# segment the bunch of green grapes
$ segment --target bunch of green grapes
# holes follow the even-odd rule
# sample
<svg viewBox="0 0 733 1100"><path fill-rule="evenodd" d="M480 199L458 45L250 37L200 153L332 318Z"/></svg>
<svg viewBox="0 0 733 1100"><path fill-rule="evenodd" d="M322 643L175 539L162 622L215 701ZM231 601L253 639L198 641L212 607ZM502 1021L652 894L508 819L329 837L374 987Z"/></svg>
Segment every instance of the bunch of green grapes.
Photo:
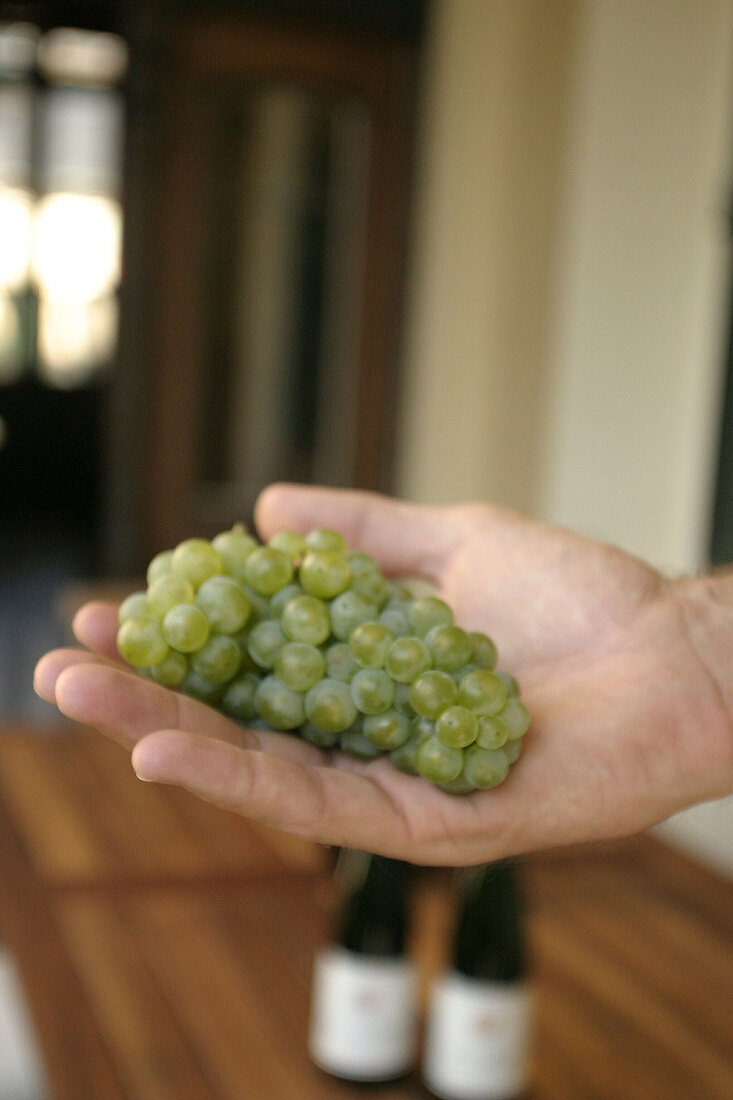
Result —
<svg viewBox="0 0 733 1100"><path fill-rule="evenodd" d="M490 788L502 782L520 753L530 717L513 676L497 669L497 647L486 634L466 631L455 624L452 609L435 595L413 596L408 588L385 577L371 555L347 549L339 532L319 528L304 536L291 532L278 532L265 546L240 525L212 539L190 538L156 556L147 568L147 590L134 593L120 605L117 645L122 658L157 682L200 699L240 721L292 732L323 749L337 749L367 760L387 754L398 768L431 781L454 794Z"/></svg>

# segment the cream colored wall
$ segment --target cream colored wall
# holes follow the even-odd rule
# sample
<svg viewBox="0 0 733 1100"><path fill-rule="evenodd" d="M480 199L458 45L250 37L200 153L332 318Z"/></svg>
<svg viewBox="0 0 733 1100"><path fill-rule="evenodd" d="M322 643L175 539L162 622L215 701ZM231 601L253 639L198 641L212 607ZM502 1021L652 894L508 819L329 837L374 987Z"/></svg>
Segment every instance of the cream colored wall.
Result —
<svg viewBox="0 0 733 1100"><path fill-rule="evenodd" d="M612 541L673 572L704 567L727 322L729 239L726 219L731 198L731 107L733 103L733 0L436 0L427 73L415 236L413 241L397 489L410 498L435 502L487 497ZM680 816L664 829L680 843L732 869L733 799Z"/></svg>
<svg viewBox="0 0 733 1100"><path fill-rule="evenodd" d="M564 156L566 92L572 58L574 1L537 4L534 0L443 0L434 5L435 19L426 64L424 125L412 259L406 362L397 475L399 492L415 499L444 501L486 496L529 509L535 504L544 394L548 295Z"/></svg>
<svg viewBox="0 0 733 1100"><path fill-rule="evenodd" d="M727 0L593 0L582 8L563 195L559 253L553 283L554 326L546 366L552 378L541 475L541 513L550 519L618 543L671 571L694 570L705 563L726 323L729 238L727 219L731 196L730 108L733 103L733 5Z"/></svg>
<svg viewBox="0 0 733 1100"><path fill-rule="evenodd" d="M729 243L726 220L730 196L733 0L500 0L436 0L429 46L410 282L397 489L413 499L444 501L486 496L619 543L670 570L694 570L704 563L723 356Z"/></svg>

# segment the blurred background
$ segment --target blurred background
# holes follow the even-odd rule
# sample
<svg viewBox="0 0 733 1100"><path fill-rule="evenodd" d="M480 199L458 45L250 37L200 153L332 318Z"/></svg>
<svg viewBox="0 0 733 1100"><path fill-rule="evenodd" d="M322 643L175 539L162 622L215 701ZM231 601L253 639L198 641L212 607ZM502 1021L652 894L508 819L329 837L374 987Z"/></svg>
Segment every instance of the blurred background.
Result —
<svg viewBox="0 0 733 1100"><path fill-rule="evenodd" d="M241 3L0 3L0 518L5 553L0 578L0 715L49 719L28 692L33 661L65 624L69 582L137 577L155 551L193 532L211 535L250 515L258 490L280 477L391 489L397 484L408 243L425 12L422 3L311 2Z"/></svg>
<svg viewBox="0 0 733 1100"><path fill-rule="evenodd" d="M157 551L192 533L211 534L250 516L257 492L276 477L373 488L428 502L491 499L624 547L676 575L733 561L733 373L731 369L731 221L733 214L733 0L321 0L0 2L0 724L53 730L55 717L29 686L36 657L68 635L68 608L78 592L126 586ZM661 834L725 873L733 871L733 802L729 799L678 816Z"/></svg>
<svg viewBox="0 0 733 1100"><path fill-rule="evenodd" d="M54 720L29 689L33 662L66 628L69 584L137 577L154 553L193 532L212 534L249 515L258 491L276 477L375 488L426 501L492 499L622 546L675 574L733 561L733 385L729 387L733 5L726 0L493 2L474 0L256 0L222 3L48 2L0 4L0 525L0 718ZM731 812L718 806L695 812L694 840L718 852L717 834L733 835Z"/></svg>

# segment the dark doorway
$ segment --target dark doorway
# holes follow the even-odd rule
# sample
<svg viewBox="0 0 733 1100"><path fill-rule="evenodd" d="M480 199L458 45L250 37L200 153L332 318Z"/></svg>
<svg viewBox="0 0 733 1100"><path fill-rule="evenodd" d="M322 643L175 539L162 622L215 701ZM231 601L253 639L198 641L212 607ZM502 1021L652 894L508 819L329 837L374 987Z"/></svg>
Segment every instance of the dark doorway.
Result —
<svg viewBox="0 0 733 1100"><path fill-rule="evenodd" d="M58 605L68 587L137 576L160 541L244 519L260 483L276 475L389 489L415 104L425 0L292 0L0 2L0 33L21 27L14 48L0 50L0 187L36 222L57 192L64 198L54 211L57 240L47 273L31 253L26 274L0 287L0 437L0 720L56 718L32 693L32 667L42 651L69 639ZM291 326L290 343L269 380L266 354L253 366L238 320L242 298L279 246L279 226L256 220L267 206L269 187L256 191L257 165L246 158L259 149L269 120L304 143L296 200L286 219L291 230L288 302L276 277L269 294ZM102 264L102 286L90 291L81 262L83 238L69 235L69 196L76 188L106 210L85 239L120 228L120 264ZM123 45L126 60L70 76L61 29L111 36ZM242 315L261 348L278 333L279 318L250 297ZM8 152L24 110L27 137L21 156ZM67 306L75 269L88 298ZM253 408L241 375L265 401L279 394L266 409ZM294 178L283 161L278 179L284 194ZM89 151L93 132L105 147L96 164ZM69 184L69 158L82 177L79 186ZM233 227L250 249L237 249ZM72 138L69 157L60 134Z"/></svg>

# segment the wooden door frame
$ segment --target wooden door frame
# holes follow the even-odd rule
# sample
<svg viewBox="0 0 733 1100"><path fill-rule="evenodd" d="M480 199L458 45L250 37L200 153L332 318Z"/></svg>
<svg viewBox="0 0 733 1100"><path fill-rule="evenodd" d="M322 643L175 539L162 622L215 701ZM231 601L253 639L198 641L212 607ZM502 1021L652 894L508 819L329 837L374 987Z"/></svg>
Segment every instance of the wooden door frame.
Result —
<svg viewBox="0 0 733 1100"><path fill-rule="evenodd" d="M203 110L195 89L229 77L246 84L275 80L345 91L368 103L372 141L364 263L356 452L359 457L353 479L354 486L389 490L395 414L410 161L409 148L414 109L415 49L387 36L220 17L204 20L193 17L178 25L172 62L165 80L165 143L159 163L157 214L158 257L149 291L158 316L153 325L145 431L145 478L142 488L142 532L148 554L192 532L190 490L198 474L193 446L197 422L196 391L202 342L201 268L203 212L199 170L201 156L194 143L202 128L194 113Z"/></svg>

